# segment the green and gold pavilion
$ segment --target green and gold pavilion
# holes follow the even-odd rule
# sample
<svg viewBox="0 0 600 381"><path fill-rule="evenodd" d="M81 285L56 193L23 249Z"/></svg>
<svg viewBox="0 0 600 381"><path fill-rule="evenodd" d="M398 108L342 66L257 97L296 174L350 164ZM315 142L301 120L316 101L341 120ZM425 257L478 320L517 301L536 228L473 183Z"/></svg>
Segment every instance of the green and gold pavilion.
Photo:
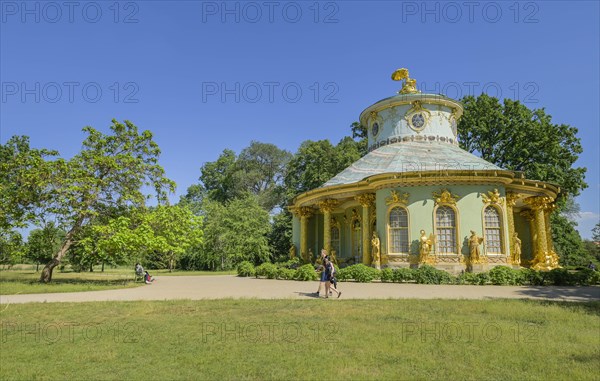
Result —
<svg viewBox="0 0 600 381"><path fill-rule="evenodd" d="M304 262L313 262L322 248L326 249L341 266L358 263L380 267L414 267L425 263L454 273L464 271L484 271L496 265L523 266L545 271L558 267L558 257L553 248L549 218L560 189L554 184L525 178L522 173L503 169L460 148L457 139L457 124L463 113L463 106L457 101L442 95L420 93L405 69L400 69L392 74L392 79L405 82L397 95L378 101L365 109L360 115L360 123L368 128L368 153L320 187L298 195L290 207L293 214L293 234L290 255L299 255Z"/></svg>

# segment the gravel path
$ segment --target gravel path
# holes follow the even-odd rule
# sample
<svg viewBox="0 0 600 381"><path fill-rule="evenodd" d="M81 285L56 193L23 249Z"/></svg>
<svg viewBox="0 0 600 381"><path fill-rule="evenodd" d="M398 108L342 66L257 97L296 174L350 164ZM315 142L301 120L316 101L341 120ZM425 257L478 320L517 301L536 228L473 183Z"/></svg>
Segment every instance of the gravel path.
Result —
<svg viewBox="0 0 600 381"><path fill-rule="evenodd" d="M230 275L220 276L171 276L159 277L153 284L134 288L99 291L67 293L0 295L0 304L39 302L76 302L109 301L162 300L185 299L197 300L202 299L243 298L272 299L315 299L314 293L318 287L318 282L307 282L242 278ZM339 284L343 299L385 299L390 298L399 299L404 298L427 299L479 299L508 298L521 299L525 298L570 301L589 301L600 300L600 287L560 287L550 286L540 287L504 286L436 285L400 284L382 283L363 283L343 282Z"/></svg>

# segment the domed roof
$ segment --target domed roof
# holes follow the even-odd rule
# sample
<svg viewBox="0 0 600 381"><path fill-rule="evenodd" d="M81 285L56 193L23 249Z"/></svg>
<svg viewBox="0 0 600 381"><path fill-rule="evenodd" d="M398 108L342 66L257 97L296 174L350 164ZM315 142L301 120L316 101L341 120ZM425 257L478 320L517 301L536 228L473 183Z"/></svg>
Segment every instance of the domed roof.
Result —
<svg viewBox="0 0 600 381"><path fill-rule="evenodd" d="M455 170L500 170L502 169L458 147L457 124L464 110L459 102L439 94L421 94L416 87L416 80L409 78L407 69L399 69L391 75L394 80L407 80L398 95L383 99L366 108L360 115L360 123L367 128L368 136L369 153L325 183L322 187L354 183L377 174Z"/></svg>

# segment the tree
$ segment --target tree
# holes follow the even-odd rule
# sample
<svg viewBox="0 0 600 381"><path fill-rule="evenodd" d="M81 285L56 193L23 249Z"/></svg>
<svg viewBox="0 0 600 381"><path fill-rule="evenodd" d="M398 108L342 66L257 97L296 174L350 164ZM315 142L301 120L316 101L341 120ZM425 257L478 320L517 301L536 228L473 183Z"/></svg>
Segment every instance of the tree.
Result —
<svg viewBox="0 0 600 381"><path fill-rule="evenodd" d="M108 207L142 206L148 197L141 192L142 187L152 187L155 191L159 202L165 202L167 191L174 191L175 184L164 176L164 170L157 164L160 151L157 144L153 141L151 132L147 130L139 133L137 127L128 120L123 124L113 119L110 129L112 134L106 135L88 126L82 130L88 134L82 145L82 151L69 160L56 160L53 164L51 186L44 190L50 197L50 210L65 228L66 232L64 241L52 260L44 267L40 279L43 283L51 281L53 269L60 263L82 228L89 224Z"/></svg>
<svg viewBox="0 0 600 381"><path fill-rule="evenodd" d="M267 237L271 228L269 222L269 214L258 203L254 195L241 199L235 199L224 205L213 200L206 203L205 208L206 214L204 228L204 262L206 267L212 270L225 270L235 268L241 261L251 261L257 264L270 259L270 252Z"/></svg>
<svg viewBox="0 0 600 381"><path fill-rule="evenodd" d="M213 200L224 203L237 198L243 198L250 194L255 195L260 205L269 211L283 202L284 194L282 187L285 167L291 157L290 153L271 144L252 141L249 147L243 149L238 158L233 151L225 149L216 161L206 163L202 166L200 180L209 197Z"/></svg>
<svg viewBox="0 0 600 381"><path fill-rule="evenodd" d="M582 151L580 140L577 136L577 128L564 124L553 124L550 116L542 109L531 110L517 101L505 99L502 105L498 99L483 94L478 97L468 96L461 100L464 106L464 114L458 125L458 136L461 147L502 168L523 172L527 178L560 184L561 192L557 200L558 209L551 220L555 245L558 253L563 260L571 263L587 257L582 245L581 238L574 228L575 223L568 218L577 213L577 205L572 202L574 197L579 194L582 189L586 188L585 177L586 168L575 167L574 164Z"/></svg>
<svg viewBox="0 0 600 381"><path fill-rule="evenodd" d="M337 146L333 146L328 140L314 141L308 140L303 142L296 153L290 161L287 167L286 174L284 182L286 186L286 194L288 201L292 199L301 193L314 189L321 186L327 181L336 175L361 157L361 153L359 148L359 144L349 137L345 137L339 142Z"/></svg>
<svg viewBox="0 0 600 381"><path fill-rule="evenodd" d="M174 206L159 206L153 210L150 216L149 223L154 234L154 240L153 247L154 251L162 253L168 265L169 271L172 271L179 257L191 247L200 245L203 241L202 218L194 215L190 209L180 205Z"/></svg>
<svg viewBox="0 0 600 381"><path fill-rule="evenodd" d="M39 269L39 264L48 262L58 250L65 237L65 231L57 227L53 221L49 221L42 229L35 229L30 232L27 241L25 253L26 258L36 263L36 273Z"/></svg>
<svg viewBox="0 0 600 381"><path fill-rule="evenodd" d="M466 96L461 100L464 106L464 113L458 125L458 136L461 147L470 152L477 153L484 159L504 169L524 172L526 178L557 183L561 185L561 197L578 195L587 185L584 180L586 168L573 167L583 149L577 135L577 128L564 124L553 124L550 115L546 114L544 109L531 110L517 101L505 99L502 105L498 99L483 94L478 97Z"/></svg>
<svg viewBox="0 0 600 381"><path fill-rule="evenodd" d="M273 217L272 228L268 236L269 245L271 249L271 254L274 259L277 260L288 258L289 252L292 242L292 215L287 209L283 209L281 212Z"/></svg>
<svg viewBox="0 0 600 381"><path fill-rule="evenodd" d="M0 264L5 265L11 266L15 264L20 262L25 253L25 247L23 243L21 234L15 231L13 231L2 229L0 232Z"/></svg>
<svg viewBox="0 0 600 381"><path fill-rule="evenodd" d="M39 222L40 210L44 208L51 195L47 190L52 176L52 165L45 159L57 155L57 152L44 149L34 149L30 147L28 136L12 136L5 145L0 145L0 229L6 233L12 229L25 227L30 223Z"/></svg>

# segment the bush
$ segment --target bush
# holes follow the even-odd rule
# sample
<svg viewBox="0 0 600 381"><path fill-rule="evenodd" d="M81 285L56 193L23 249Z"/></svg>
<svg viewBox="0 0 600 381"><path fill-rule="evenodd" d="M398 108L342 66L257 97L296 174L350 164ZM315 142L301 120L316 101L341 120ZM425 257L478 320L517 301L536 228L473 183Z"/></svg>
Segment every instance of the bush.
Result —
<svg viewBox="0 0 600 381"><path fill-rule="evenodd" d="M526 268L520 270L522 276L523 282L529 284L529 285L540 286L545 284L547 280L545 275L546 273Z"/></svg>
<svg viewBox="0 0 600 381"><path fill-rule="evenodd" d="M424 265L415 271L415 279L416 283L421 284L449 284L453 283L453 277L448 273L446 271L440 270L428 265Z"/></svg>
<svg viewBox="0 0 600 381"><path fill-rule="evenodd" d="M269 262L265 262L258 266L255 270L255 274L257 278L261 276L263 276L269 279L274 279L277 277L278 273L278 267L274 264Z"/></svg>
<svg viewBox="0 0 600 381"><path fill-rule="evenodd" d="M489 278L492 284L497 285L514 285L518 284L518 272L506 266L496 266L489 271Z"/></svg>
<svg viewBox="0 0 600 381"><path fill-rule="evenodd" d="M464 272L457 277L457 284L475 285L479 284L479 281L478 274L473 273L469 272Z"/></svg>
<svg viewBox="0 0 600 381"><path fill-rule="evenodd" d="M314 268L313 265L309 264L305 264L297 269L295 271L294 279L302 281L311 281L318 280L318 276L317 273Z"/></svg>
<svg viewBox="0 0 600 381"><path fill-rule="evenodd" d="M390 268L385 268L381 270L381 281L384 282L392 282L394 281L394 277L393 270Z"/></svg>
<svg viewBox="0 0 600 381"><path fill-rule="evenodd" d="M600 275L596 271L586 268L585 268L572 275L575 277L575 283L579 285L586 286L592 285L600 283Z"/></svg>
<svg viewBox="0 0 600 381"><path fill-rule="evenodd" d="M300 264L300 261L297 257L284 262L280 262L276 264L277 266L281 268L294 269L298 268Z"/></svg>
<svg viewBox="0 0 600 381"><path fill-rule="evenodd" d="M570 273L567 269L561 268L551 270L548 274L547 277L550 283L557 286L570 286L575 285L579 283L579 273Z"/></svg>
<svg viewBox="0 0 600 381"><path fill-rule="evenodd" d="M247 261L242 261L237 267L237 272L238 276L243 277L255 276L255 270L254 266L251 262Z"/></svg>
<svg viewBox="0 0 600 381"><path fill-rule="evenodd" d="M371 282L372 280L380 278L380 270L367 266L363 264L356 264L342 269L338 275L338 279L343 280L354 279L356 282L367 283Z"/></svg>
<svg viewBox="0 0 600 381"><path fill-rule="evenodd" d="M490 282L490 277L488 272L482 272L477 274L476 273L478 283L477 284L481 285L485 285Z"/></svg>
<svg viewBox="0 0 600 381"><path fill-rule="evenodd" d="M394 272L393 276L394 282L400 282L398 283L407 282L414 280L414 275L415 271L413 269L407 268L399 268L394 270Z"/></svg>
<svg viewBox="0 0 600 381"><path fill-rule="evenodd" d="M289 280L293 280L295 276L297 270L281 267L278 270L277 278L280 279Z"/></svg>

